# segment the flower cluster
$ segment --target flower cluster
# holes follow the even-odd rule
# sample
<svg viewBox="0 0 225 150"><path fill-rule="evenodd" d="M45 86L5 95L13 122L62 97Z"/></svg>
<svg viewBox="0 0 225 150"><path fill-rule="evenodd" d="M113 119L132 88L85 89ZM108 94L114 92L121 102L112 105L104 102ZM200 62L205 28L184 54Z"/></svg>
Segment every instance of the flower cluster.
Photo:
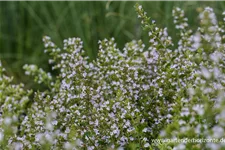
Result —
<svg viewBox="0 0 225 150"><path fill-rule="evenodd" d="M220 28L217 23L217 20L213 11L212 8L206 8L200 15L201 25L198 31L199 42L197 52L195 50L195 62L199 65L196 69L196 76L198 76L193 84L189 87L187 96L182 98L182 106L183 106L181 110L174 119L172 124L168 125L166 129L161 132L161 138L175 138L180 139L184 138L195 139L215 139L215 141L207 142L200 142L178 143L168 143L164 145L169 149L171 148L180 150L185 149L211 149L215 150L224 149L225 145L223 141L221 141L225 136L225 120L224 122L225 113L224 108L225 110L225 96L224 94L225 90L224 85L225 81L224 78L225 74L224 65L225 56L224 52L225 46L224 40L224 36L220 36L225 33L223 27L223 22Z"/></svg>
<svg viewBox="0 0 225 150"><path fill-rule="evenodd" d="M99 41L99 52L96 60L91 60L85 54L83 43L80 38L68 38L63 41L64 47L60 48L47 36L43 37L45 51L50 57L49 61L53 70L57 69L59 74L55 77L34 65L24 65L25 74L33 76L36 83L48 85L48 90L33 92L24 90L22 85L13 85L10 78L4 75L4 68L0 65L0 148L7 149L86 149L90 150L103 149L131 148L144 149L195 149L221 149L225 147L220 143L211 144L175 143L167 143L159 144L151 141L156 138L195 138L199 137L206 138L212 137L221 138L225 136L224 108L225 104L224 86L225 82L224 78L225 74L224 65L225 55L224 50L225 46L223 33L224 23L219 26L212 8L206 8L200 15L201 24L196 33L188 28L188 24L183 11L179 8L173 9L174 22L179 33L179 40L177 44L173 43L167 32L167 28L157 28L155 21L150 19L140 5L134 5L143 26L149 37L149 44L144 44L141 40L128 42L122 50L118 49L114 38Z"/></svg>
<svg viewBox="0 0 225 150"><path fill-rule="evenodd" d="M20 135L20 124L26 112L30 99L32 92L31 90L26 91L23 84L18 85L14 85L12 82L13 78L11 78L5 75L5 70L2 66L1 61L0 63L0 149L6 149L6 147L13 149L21 146L23 144L20 142L13 142L14 138L14 135Z"/></svg>

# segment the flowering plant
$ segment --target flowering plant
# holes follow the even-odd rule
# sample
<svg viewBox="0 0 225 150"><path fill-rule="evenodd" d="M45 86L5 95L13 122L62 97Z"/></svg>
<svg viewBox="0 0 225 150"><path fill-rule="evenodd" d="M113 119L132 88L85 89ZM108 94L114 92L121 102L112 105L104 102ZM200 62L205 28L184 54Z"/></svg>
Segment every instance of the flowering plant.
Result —
<svg viewBox="0 0 225 150"><path fill-rule="evenodd" d="M182 138L213 137L220 138L224 137L224 83L224 61L225 57L224 48L224 21L218 25L214 12L211 8L206 8L200 15L201 25L195 33L188 28L187 19L181 9L177 8L173 9L174 22L178 31L180 39L176 47L167 32L167 28L158 28L155 22L148 17L141 6L137 4L135 7L144 29L149 34L149 42L147 47L141 40L128 42L122 50L117 49L114 38L99 41L99 51L97 59L92 61L85 55L80 38L68 38L63 41L64 45L62 49L56 46L48 36L43 37L45 52L50 55L49 63L60 73L55 77L34 65L24 65L25 74L33 76L36 83L45 84L48 88L44 91L26 91L22 85L13 85L10 78L4 75L4 69L0 64L0 109L2 113L0 117L0 148L7 149L87 149L115 149L120 148L135 149L173 149L185 149L189 148L204 149L221 149L225 146L220 143L209 144L177 143L155 143L151 139L160 138Z"/></svg>

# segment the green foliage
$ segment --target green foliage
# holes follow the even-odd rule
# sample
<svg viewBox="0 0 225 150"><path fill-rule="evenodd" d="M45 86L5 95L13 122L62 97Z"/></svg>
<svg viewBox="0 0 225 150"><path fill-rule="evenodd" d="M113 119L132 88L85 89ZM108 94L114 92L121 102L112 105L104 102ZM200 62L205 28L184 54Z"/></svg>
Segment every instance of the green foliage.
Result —
<svg viewBox="0 0 225 150"><path fill-rule="evenodd" d="M1 106L0 127L0 148L5 149L78 149L163 149L223 149L224 145L220 142L214 143L198 143L158 142L154 139L162 140L166 138L190 138L216 138L220 139L225 136L224 109L225 104L224 85L224 62L225 58L224 47L224 22L218 23L215 15L212 9L208 7L200 13L200 27L195 31L189 29L188 20L180 8L174 8L172 13L179 38L178 44L174 44L172 38L168 35L167 28L158 27L154 21L149 18L141 5L136 4L135 8L144 29L148 34L148 45L140 40L133 40L125 45L123 49L119 49L113 38L99 41L98 57L94 60L85 54L83 43L80 38L70 38L63 40L63 47L55 45L49 36L43 36L45 52L49 54L49 63L58 73L55 77L34 65L24 65L25 74L34 77L35 82L46 85L49 89L33 92L24 90L23 85L12 85L12 79L6 76L3 68L0 63L0 102Z"/></svg>

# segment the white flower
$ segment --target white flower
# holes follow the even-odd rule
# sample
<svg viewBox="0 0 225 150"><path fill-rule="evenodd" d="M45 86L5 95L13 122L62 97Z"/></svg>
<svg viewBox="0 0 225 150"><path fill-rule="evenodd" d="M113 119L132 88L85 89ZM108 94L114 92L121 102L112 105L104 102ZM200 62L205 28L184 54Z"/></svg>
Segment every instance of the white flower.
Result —
<svg viewBox="0 0 225 150"><path fill-rule="evenodd" d="M151 145L148 143L146 143L145 142L144 147L149 147Z"/></svg>
<svg viewBox="0 0 225 150"><path fill-rule="evenodd" d="M23 144L19 142L15 142L13 143L14 149L15 150L22 150L23 148Z"/></svg>
<svg viewBox="0 0 225 150"><path fill-rule="evenodd" d="M41 140L43 136L43 134L41 133L37 133L35 136L35 141L37 141L37 142L41 141Z"/></svg>
<svg viewBox="0 0 225 150"><path fill-rule="evenodd" d="M202 67L201 70L203 76L207 79L209 79L211 77L211 73L204 67Z"/></svg>
<svg viewBox="0 0 225 150"><path fill-rule="evenodd" d="M65 142L64 144L64 148L67 149L72 149L73 148L72 144L68 143L70 142Z"/></svg>
<svg viewBox="0 0 225 150"><path fill-rule="evenodd" d="M173 150L185 150L186 148L185 144L182 143L177 146L175 146Z"/></svg>
<svg viewBox="0 0 225 150"><path fill-rule="evenodd" d="M53 127L51 123L47 123L46 125L46 129L51 130L53 129Z"/></svg>
<svg viewBox="0 0 225 150"><path fill-rule="evenodd" d="M6 125L10 125L12 123L12 119L8 117L6 117L5 119L4 117L4 122Z"/></svg>
<svg viewBox="0 0 225 150"><path fill-rule="evenodd" d="M145 128L141 131L143 132L147 132L147 128Z"/></svg>
<svg viewBox="0 0 225 150"><path fill-rule="evenodd" d="M138 8L140 11L142 8L142 6L140 4Z"/></svg>
<svg viewBox="0 0 225 150"><path fill-rule="evenodd" d="M198 105L194 105L193 107L193 110L196 111L199 115L203 115L204 114L204 110L202 105L196 104Z"/></svg>
<svg viewBox="0 0 225 150"><path fill-rule="evenodd" d="M214 126L212 130L213 130L213 134L215 138L220 138L225 135L224 129L222 127L218 126Z"/></svg>
<svg viewBox="0 0 225 150"><path fill-rule="evenodd" d="M83 142L79 139L76 140L76 145L78 146L82 146L83 144Z"/></svg>

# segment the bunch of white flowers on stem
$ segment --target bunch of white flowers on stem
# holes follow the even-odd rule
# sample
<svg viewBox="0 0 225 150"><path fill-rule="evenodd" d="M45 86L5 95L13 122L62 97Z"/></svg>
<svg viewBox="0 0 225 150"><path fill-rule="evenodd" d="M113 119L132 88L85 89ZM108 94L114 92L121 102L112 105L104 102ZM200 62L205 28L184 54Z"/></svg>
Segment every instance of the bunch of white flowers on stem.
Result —
<svg viewBox="0 0 225 150"><path fill-rule="evenodd" d="M173 9L174 22L179 33L178 47L174 46L172 39L167 32L167 28L157 28L155 21L150 19L141 6L137 4L135 8L141 21L143 28L149 34L149 44L144 44L141 40L128 42L122 50L118 49L114 38L99 41L99 52L96 60L90 60L85 54L83 43L80 38L71 38L65 39L63 48L59 48L56 44L52 42L50 37L46 36L43 39L45 50L50 56L49 62L53 70L57 69L59 74L55 77L34 65L25 65L26 74L34 77L35 83L44 84L49 88L44 91L35 91L33 95L23 89L23 85L11 85L11 79L4 75L2 66L0 66L0 96L1 100L0 133L0 148L11 149L86 149L90 150L99 149L115 149L119 148L138 149L173 148L177 149L198 148L218 149L223 148L222 144L199 144L167 143L159 144L151 141L156 138L207 137L223 138L224 134L224 87L224 48L223 23L219 26L212 9L207 7L200 15L201 25L196 32L190 30L183 11L179 8Z"/></svg>

